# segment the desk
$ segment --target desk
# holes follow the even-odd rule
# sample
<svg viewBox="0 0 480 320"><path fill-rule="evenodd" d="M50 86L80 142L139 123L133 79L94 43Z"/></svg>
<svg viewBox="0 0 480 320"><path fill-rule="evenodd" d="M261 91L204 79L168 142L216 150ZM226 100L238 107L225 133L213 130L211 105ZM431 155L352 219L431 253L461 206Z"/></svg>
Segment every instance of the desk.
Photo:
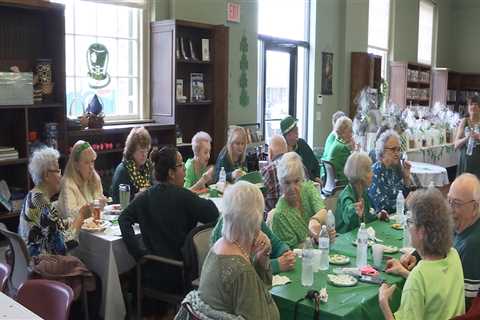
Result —
<svg viewBox="0 0 480 320"><path fill-rule="evenodd" d="M120 228L116 225L108 228L105 232L95 233L91 233L81 230L79 237L79 246L74 250L73 254L82 260L88 268L99 276L102 282L102 300L100 313L104 320L109 320L124 319L126 314L126 308L120 283L119 274L126 272L137 265L134 258L129 254L121 236ZM137 224L134 229L136 234L141 233Z"/></svg>
<svg viewBox="0 0 480 320"><path fill-rule="evenodd" d="M326 285L329 297L328 303L320 305L320 318L324 320L353 319L357 320L384 319L378 304L378 285L360 283L353 287L336 287L329 284ZM295 302L306 295L308 290L313 288L318 290L326 284L326 272L315 272L313 287L309 288L301 286L301 260L297 259L295 270L281 274L289 277L292 282L286 285L273 287L271 293L280 311L282 320L289 320L294 319L294 312ZM384 240L386 244L401 247L402 243L403 232L391 228L389 223L377 221L367 224L375 229L377 238ZM357 229L339 236L331 248L331 253L340 253L351 257L351 262L347 267L355 266L356 247L352 245L352 240L356 238ZM398 309L404 282L402 277L381 273L386 282L398 285L390 304L393 310ZM304 301L299 303L297 319L311 320L314 310L312 301ZM331 273L336 266L331 265L328 273ZM371 251L369 253L369 263L372 263ZM388 255L398 258L400 253Z"/></svg>
<svg viewBox="0 0 480 320"><path fill-rule="evenodd" d="M38 316L34 313L23 306L8 296L1 292L0 293L0 319L31 320L42 320L42 318Z"/></svg>

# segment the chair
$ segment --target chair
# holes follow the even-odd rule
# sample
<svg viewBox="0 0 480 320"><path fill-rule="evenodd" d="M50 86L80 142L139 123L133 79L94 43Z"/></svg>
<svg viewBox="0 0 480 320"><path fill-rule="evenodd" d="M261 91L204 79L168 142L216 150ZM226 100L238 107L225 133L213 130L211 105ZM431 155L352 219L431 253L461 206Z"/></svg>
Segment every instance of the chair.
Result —
<svg viewBox="0 0 480 320"><path fill-rule="evenodd" d="M50 280L38 279L36 280L28 280L18 289L17 301L24 306L44 319L55 320L68 320L70 308L74 295L73 290L68 286L60 282Z"/></svg>
<svg viewBox="0 0 480 320"><path fill-rule="evenodd" d="M10 269L8 265L3 263L0 263L0 292L2 292L6 293L5 288L6 290L6 286L10 271Z"/></svg>
<svg viewBox="0 0 480 320"><path fill-rule="evenodd" d="M339 185L337 184L335 167L333 165L330 161L322 160L322 165L326 174L326 180L322 189L321 192L324 196L328 197L334 194L336 190L337 190L344 187L343 185Z"/></svg>
<svg viewBox="0 0 480 320"><path fill-rule="evenodd" d="M182 305L188 313L190 320L201 320L200 315L199 317L193 309L190 303L186 302L185 301Z"/></svg>
<svg viewBox="0 0 480 320"><path fill-rule="evenodd" d="M11 296L15 296L16 292L22 285L30 277L31 271L29 265L30 259L25 243L21 237L16 233L9 231L6 226L2 223L0 223L0 233L7 238L13 251L13 262L11 267L11 271L8 282L9 292Z"/></svg>
<svg viewBox="0 0 480 320"><path fill-rule="evenodd" d="M480 319L480 296L477 296L472 302L467 312L463 315L452 318L452 320L473 320Z"/></svg>
<svg viewBox="0 0 480 320"><path fill-rule="evenodd" d="M185 259L184 260L188 266L190 259L187 258L187 256L191 256L191 267L186 269L187 273L185 274L192 279L191 283L194 288L198 288L199 284L199 280L204 261L208 252L210 248L210 239L213 228L213 224L206 224L204 225L198 226L191 231L187 237L187 240L183 251ZM190 250L188 253L187 247L187 243L191 240L194 250Z"/></svg>

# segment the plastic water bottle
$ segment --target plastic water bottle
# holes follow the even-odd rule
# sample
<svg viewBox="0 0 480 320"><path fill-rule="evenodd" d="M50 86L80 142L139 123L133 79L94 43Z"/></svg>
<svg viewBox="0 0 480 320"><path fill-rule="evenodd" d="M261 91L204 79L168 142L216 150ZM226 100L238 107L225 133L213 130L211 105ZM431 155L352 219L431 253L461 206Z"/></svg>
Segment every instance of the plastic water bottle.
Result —
<svg viewBox="0 0 480 320"><path fill-rule="evenodd" d="M361 268L367 265L368 243L368 235L367 230L365 226L365 223L361 223L357 236L357 251L356 258L357 268Z"/></svg>
<svg viewBox="0 0 480 320"><path fill-rule="evenodd" d="M313 246L310 238L308 236L305 242L302 254L302 267L301 282L302 286L304 286L309 287L313 285L314 276L313 271Z"/></svg>
<svg viewBox="0 0 480 320"><path fill-rule="evenodd" d="M335 217L332 211L333 210L328 210L327 215L327 220L326 222L328 231L329 230L334 230L335 228Z"/></svg>
<svg viewBox="0 0 480 320"><path fill-rule="evenodd" d="M219 178L217 184L217 188L222 191L224 190L226 183L226 172L224 168L225 167L221 167L220 173L219 174Z"/></svg>
<svg viewBox="0 0 480 320"><path fill-rule="evenodd" d="M465 135L469 137L468 139L467 146L466 155L471 156L475 147L475 141L471 134L472 134L471 130L467 127L465 129Z"/></svg>
<svg viewBox="0 0 480 320"><path fill-rule="evenodd" d="M404 224L403 225L403 242L402 244L404 248L411 247L411 242L410 233L408 229L406 221L408 217L411 217L411 211L407 211L407 212Z"/></svg>
<svg viewBox="0 0 480 320"><path fill-rule="evenodd" d="M319 245L318 244L319 254L319 264L318 269L322 271L328 270L329 268L329 249L330 241L329 236L326 225L323 225L319 235L319 241L318 239Z"/></svg>
<svg viewBox="0 0 480 320"><path fill-rule="evenodd" d="M402 221L404 213L405 205L405 200L403 194L404 193L400 190L398 193L396 201L396 205L397 223L398 223L402 224L403 222Z"/></svg>

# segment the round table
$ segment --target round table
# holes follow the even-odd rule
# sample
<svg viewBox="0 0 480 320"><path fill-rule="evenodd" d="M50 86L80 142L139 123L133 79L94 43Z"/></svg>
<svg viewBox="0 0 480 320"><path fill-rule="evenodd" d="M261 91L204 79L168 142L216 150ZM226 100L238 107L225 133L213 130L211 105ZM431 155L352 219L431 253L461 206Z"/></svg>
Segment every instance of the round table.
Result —
<svg viewBox="0 0 480 320"><path fill-rule="evenodd" d="M427 163L417 162L411 161L411 174L415 183L419 187L428 187L432 181L435 187L442 187L449 184L448 176L446 168L436 165Z"/></svg>

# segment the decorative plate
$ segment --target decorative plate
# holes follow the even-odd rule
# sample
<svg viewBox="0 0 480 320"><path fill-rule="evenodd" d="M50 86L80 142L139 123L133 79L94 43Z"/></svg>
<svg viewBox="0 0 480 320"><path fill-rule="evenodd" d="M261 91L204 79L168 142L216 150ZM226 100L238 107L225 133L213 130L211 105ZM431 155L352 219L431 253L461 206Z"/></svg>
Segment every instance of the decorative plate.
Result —
<svg viewBox="0 0 480 320"><path fill-rule="evenodd" d="M328 274L327 276L330 283L335 286L344 287L348 287L355 286L358 282L358 280L354 277L350 275L346 274L340 274L336 275L332 274Z"/></svg>
<svg viewBox="0 0 480 320"><path fill-rule="evenodd" d="M350 258L346 256L338 254L334 254L329 256L329 261L331 264L338 265L344 265L350 263Z"/></svg>

